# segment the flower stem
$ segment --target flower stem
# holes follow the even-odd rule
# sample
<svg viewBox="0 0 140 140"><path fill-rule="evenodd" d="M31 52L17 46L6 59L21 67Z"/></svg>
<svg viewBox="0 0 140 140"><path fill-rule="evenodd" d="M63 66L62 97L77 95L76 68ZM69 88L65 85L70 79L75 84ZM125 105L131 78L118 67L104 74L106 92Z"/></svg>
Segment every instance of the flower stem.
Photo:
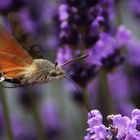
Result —
<svg viewBox="0 0 140 140"><path fill-rule="evenodd" d="M83 90L83 97L85 105L89 113L91 110L91 108L89 98L89 94L86 87L84 87Z"/></svg>
<svg viewBox="0 0 140 140"><path fill-rule="evenodd" d="M111 94L109 88L107 76L107 72L104 70L102 70L99 76L98 91L98 97L99 107L103 114L106 116L109 114L112 114L113 112L113 106Z"/></svg>
<svg viewBox="0 0 140 140"><path fill-rule="evenodd" d="M28 93L30 94L32 101L32 112L34 119L34 120L36 124L36 126L38 130L39 137L40 139L38 140L47 140L47 136L45 136L45 132L43 127L42 122L40 118L37 104L36 99L34 97L34 93L32 92Z"/></svg>
<svg viewBox="0 0 140 140"><path fill-rule="evenodd" d="M6 99L6 95L1 87L1 92L0 93L2 106L4 118L6 130L7 134L8 140L14 140L12 131L11 126L10 118L8 108Z"/></svg>
<svg viewBox="0 0 140 140"><path fill-rule="evenodd" d="M122 24L123 19L122 16L121 11L121 7L120 3L121 5L121 0L117 0L115 5L116 19L116 26L120 26L118 25Z"/></svg>

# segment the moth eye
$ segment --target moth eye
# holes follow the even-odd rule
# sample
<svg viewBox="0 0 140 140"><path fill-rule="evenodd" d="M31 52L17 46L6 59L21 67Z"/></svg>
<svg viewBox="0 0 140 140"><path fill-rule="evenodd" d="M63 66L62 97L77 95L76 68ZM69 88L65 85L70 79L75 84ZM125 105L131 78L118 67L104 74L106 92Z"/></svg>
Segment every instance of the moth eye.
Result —
<svg viewBox="0 0 140 140"><path fill-rule="evenodd" d="M52 71L51 76L57 76L57 74L53 72Z"/></svg>

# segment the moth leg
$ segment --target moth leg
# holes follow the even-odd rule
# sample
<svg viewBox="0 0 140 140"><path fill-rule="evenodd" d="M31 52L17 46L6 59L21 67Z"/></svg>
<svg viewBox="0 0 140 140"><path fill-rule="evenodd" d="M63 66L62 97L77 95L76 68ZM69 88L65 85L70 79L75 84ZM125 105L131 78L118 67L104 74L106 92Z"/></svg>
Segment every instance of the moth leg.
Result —
<svg viewBox="0 0 140 140"><path fill-rule="evenodd" d="M4 71L0 71L0 82L3 82L5 79L3 72Z"/></svg>

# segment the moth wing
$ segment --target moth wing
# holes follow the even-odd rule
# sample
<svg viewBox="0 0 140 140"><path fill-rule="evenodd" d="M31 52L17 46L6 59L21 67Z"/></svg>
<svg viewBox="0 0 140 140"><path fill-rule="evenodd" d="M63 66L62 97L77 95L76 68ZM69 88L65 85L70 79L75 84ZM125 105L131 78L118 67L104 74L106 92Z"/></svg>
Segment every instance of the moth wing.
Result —
<svg viewBox="0 0 140 140"><path fill-rule="evenodd" d="M9 34L0 24L0 69L10 77L14 77L16 74L17 76L19 71L23 71L25 67L26 67L31 64L32 64L33 60L33 59L19 44L12 36L13 35Z"/></svg>
<svg viewBox="0 0 140 140"><path fill-rule="evenodd" d="M42 55L39 47L36 43L36 42L31 34L24 28L23 24L24 20L22 19L22 15L18 15L20 14L14 12L10 12L8 15L8 20L10 24L11 30L13 35L19 43L32 57L33 58L35 59L40 58L44 58L43 55Z"/></svg>

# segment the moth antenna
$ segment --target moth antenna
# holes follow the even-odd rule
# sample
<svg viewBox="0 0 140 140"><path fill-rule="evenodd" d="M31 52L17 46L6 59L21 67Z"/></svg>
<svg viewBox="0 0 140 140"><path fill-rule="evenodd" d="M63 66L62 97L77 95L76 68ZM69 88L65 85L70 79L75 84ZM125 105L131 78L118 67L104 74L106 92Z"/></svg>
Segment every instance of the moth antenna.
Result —
<svg viewBox="0 0 140 140"><path fill-rule="evenodd" d="M83 97L81 88L80 87L77 83L70 78L66 76L64 76L64 78L71 82L76 88L80 93L81 96ZM91 111L90 113L90 108L89 107L85 101L84 99L85 108L86 106L87 110L91 115L92 117Z"/></svg>
<svg viewBox="0 0 140 140"><path fill-rule="evenodd" d="M58 64L58 62L55 62L55 68Z"/></svg>
<svg viewBox="0 0 140 140"><path fill-rule="evenodd" d="M74 63L72 62L78 61L85 58L89 56L90 55L86 54L84 55L83 55L74 59L67 62L61 65L60 67L62 67L69 64L70 63Z"/></svg>

